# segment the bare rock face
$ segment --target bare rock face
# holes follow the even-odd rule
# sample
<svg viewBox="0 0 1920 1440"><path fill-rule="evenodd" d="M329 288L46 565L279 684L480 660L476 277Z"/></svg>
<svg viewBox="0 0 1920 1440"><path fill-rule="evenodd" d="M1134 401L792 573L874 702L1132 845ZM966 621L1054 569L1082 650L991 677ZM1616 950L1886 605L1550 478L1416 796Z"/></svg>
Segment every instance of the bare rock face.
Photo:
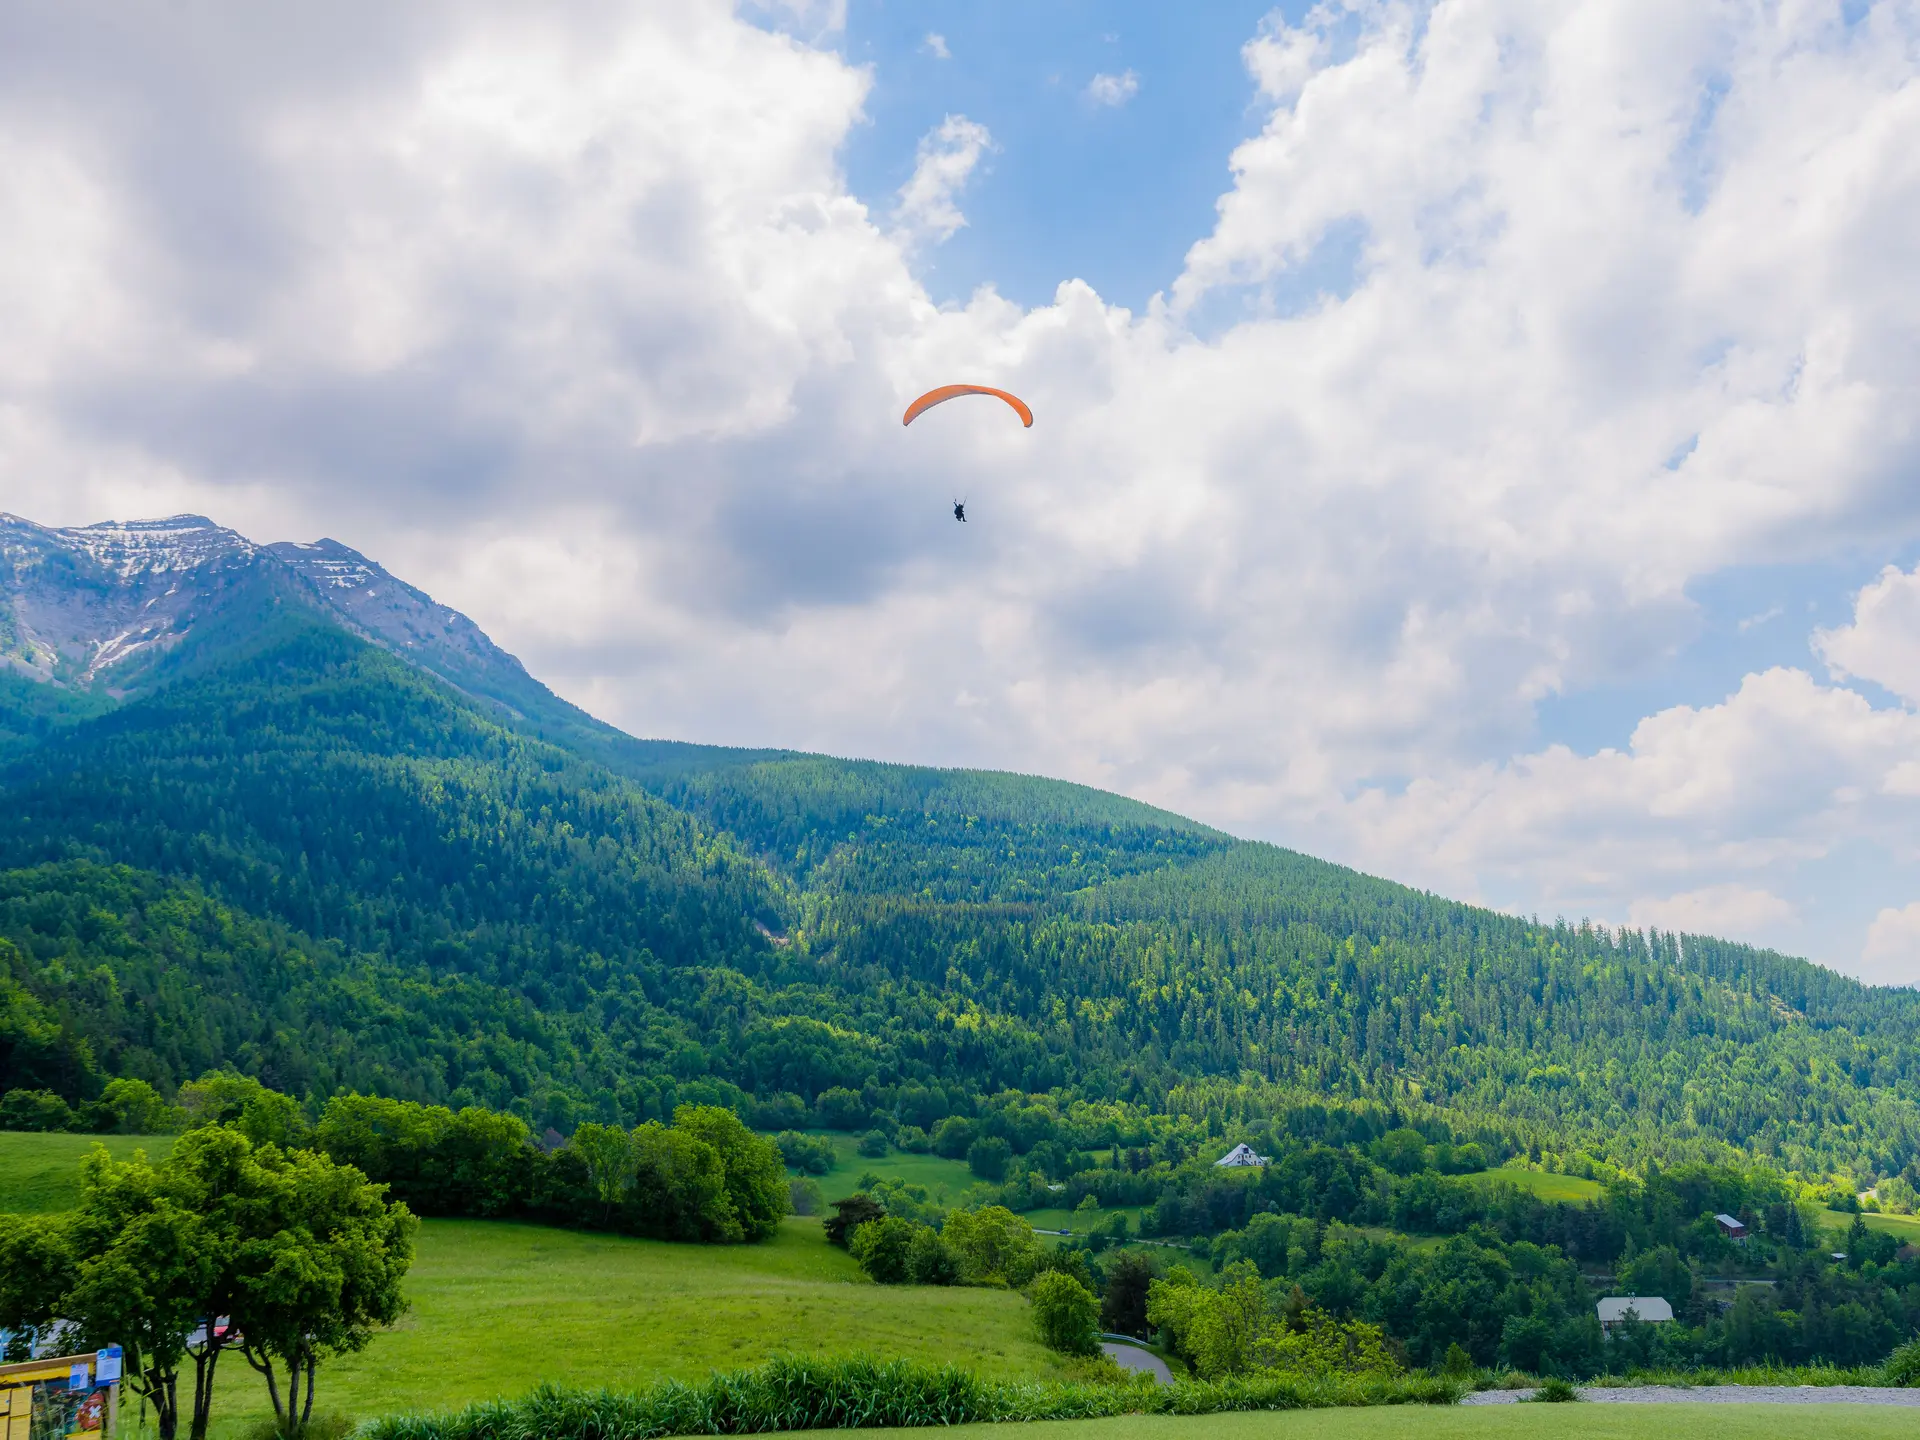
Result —
<svg viewBox="0 0 1920 1440"><path fill-rule="evenodd" d="M39 680L80 688L102 683L119 694L116 681L139 673L186 638L200 617L258 565L259 550L243 537L196 515L53 530L7 514L0 517L0 661Z"/></svg>
<svg viewBox="0 0 1920 1440"><path fill-rule="evenodd" d="M291 604L310 610L465 689L516 709L554 703L550 694L471 620L400 580L349 547L332 540L260 545L199 515L54 529L0 513L0 665L53 685L104 690L116 697L139 693L164 659L188 641L215 632L238 641L275 606Z"/></svg>

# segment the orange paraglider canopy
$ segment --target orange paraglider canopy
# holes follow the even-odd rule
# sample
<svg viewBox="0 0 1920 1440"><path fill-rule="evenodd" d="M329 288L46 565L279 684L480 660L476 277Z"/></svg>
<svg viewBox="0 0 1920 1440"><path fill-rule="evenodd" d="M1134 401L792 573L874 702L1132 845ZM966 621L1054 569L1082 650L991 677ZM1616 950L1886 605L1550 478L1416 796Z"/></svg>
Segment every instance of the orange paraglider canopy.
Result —
<svg viewBox="0 0 1920 1440"><path fill-rule="evenodd" d="M969 384L953 384L937 388L922 395L911 403L903 417L903 425L910 425L914 419L926 410L953 398L966 395L985 395L1001 399L1020 416L1024 426L1030 428L1033 424L1033 413L1026 403L1009 392L989 386Z"/></svg>

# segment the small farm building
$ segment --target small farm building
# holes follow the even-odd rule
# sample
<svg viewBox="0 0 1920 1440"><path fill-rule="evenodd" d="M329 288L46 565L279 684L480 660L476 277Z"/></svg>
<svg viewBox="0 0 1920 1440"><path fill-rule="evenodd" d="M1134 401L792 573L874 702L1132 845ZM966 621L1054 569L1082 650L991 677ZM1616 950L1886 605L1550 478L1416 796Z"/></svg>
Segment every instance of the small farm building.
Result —
<svg viewBox="0 0 1920 1440"><path fill-rule="evenodd" d="M1714 1217L1717 1225L1724 1236L1730 1240L1744 1244L1749 1236L1748 1227L1736 1217L1721 1212Z"/></svg>
<svg viewBox="0 0 1920 1440"><path fill-rule="evenodd" d="M1659 1297L1629 1297L1605 1297L1597 1303L1596 1313L1604 1331L1624 1322L1630 1311L1642 1322L1655 1323L1671 1322L1674 1318L1672 1307L1666 1299Z"/></svg>

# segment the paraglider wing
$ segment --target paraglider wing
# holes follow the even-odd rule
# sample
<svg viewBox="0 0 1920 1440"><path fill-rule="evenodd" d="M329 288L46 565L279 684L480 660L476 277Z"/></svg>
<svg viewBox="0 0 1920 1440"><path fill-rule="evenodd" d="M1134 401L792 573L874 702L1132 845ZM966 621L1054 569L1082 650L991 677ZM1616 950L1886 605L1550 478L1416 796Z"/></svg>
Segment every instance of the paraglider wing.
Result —
<svg viewBox="0 0 1920 1440"><path fill-rule="evenodd" d="M913 401L903 416L903 426L909 424L924 411L953 398L968 395L985 395L1001 399L1020 416L1024 426L1030 428L1033 424L1033 413L1026 403L1011 393L993 387L969 384L953 384L931 390Z"/></svg>

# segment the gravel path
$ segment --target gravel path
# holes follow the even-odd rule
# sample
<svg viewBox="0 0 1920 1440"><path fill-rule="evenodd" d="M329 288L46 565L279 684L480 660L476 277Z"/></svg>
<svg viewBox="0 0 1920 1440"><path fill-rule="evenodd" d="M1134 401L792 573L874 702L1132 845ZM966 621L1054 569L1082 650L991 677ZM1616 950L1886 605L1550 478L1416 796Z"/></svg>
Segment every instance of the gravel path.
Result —
<svg viewBox="0 0 1920 1440"><path fill-rule="evenodd" d="M1138 1346L1114 1342L1102 1342L1101 1350L1123 1368L1132 1371L1150 1373L1162 1384L1172 1384L1170 1369L1162 1358Z"/></svg>
<svg viewBox="0 0 1920 1440"><path fill-rule="evenodd" d="M1851 1386L1746 1386L1726 1385L1690 1387L1659 1386L1582 1388L1579 1393L1583 1402L1612 1403L1689 1403L1722 1404L1733 1403L1808 1404L1844 1403L1920 1407L1920 1389L1899 1389ZM1536 1392L1530 1390L1494 1390L1471 1393L1461 1403L1468 1405L1508 1404L1528 1399Z"/></svg>

